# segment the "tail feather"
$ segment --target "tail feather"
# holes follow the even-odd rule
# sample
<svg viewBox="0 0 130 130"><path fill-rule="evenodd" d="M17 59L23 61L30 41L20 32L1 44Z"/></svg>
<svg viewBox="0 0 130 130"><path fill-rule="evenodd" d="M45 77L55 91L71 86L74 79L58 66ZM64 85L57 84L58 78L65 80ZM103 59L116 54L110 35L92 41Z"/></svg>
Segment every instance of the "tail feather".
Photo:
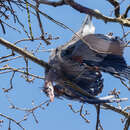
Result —
<svg viewBox="0 0 130 130"><path fill-rule="evenodd" d="M104 72L106 72L114 76L115 77L119 78L123 78L124 80L124 78L130 81L130 66L127 66L127 65L123 58L121 60L117 59L116 60L106 59L106 58L101 62L96 62L88 60L84 60L83 63L85 63L90 66L95 66L99 67L100 70Z"/></svg>
<svg viewBox="0 0 130 130"><path fill-rule="evenodd" d="M61 96L66 98L70 100L75 100L86 103L86 102L92 104L96 104L107 103L118 102L127 101L128 99L126 98L116 99L115 96L111 95L103 97L98 97L94 96L90 97L82 95L80 92L72 90L73 91L69 91L67 87L66 89L64 88L63 90L63 86L58 84L59 85L55 85L54 88L55 96L60 99Z"/></svg>
<svg viewBox="0 0 130 130"><path fill-rule="evenodd" d="M124 58L125 57L114 55L110 54L112 55L108 55L108 56L104 58L104 59L101 63L100 62L98 66L101 67L102 70L109 73L114 76L117 74L120 78L124 78L130 80L130 66L127 66L126 62Z"/></svg>
<svg viewBox="0 0 130 130"><path fill-rule="evenodd" d="M128 66L124 67L121 69L116 69L118 68L114 69L116 68L113 69L112 67L104 67L106 68L102 67L101 66L101 70L105 72L107 72L115 77L119 78L120 79L126 79L130 81L130 67L126 67Z"/></svg>

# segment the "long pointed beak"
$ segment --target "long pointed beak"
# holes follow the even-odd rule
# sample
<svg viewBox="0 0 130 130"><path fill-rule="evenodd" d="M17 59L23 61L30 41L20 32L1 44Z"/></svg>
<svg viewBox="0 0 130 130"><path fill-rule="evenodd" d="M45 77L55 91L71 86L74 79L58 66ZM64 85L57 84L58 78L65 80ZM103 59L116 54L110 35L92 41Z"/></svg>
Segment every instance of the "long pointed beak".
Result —
<svg viewBox="0 0 130 130"><path fill-rule="evenodd" d="M55 101L54 100L54 90L53 85L51 81L45 81L45 90L44 88L45 93L49 96L51 102Z"/></svg>

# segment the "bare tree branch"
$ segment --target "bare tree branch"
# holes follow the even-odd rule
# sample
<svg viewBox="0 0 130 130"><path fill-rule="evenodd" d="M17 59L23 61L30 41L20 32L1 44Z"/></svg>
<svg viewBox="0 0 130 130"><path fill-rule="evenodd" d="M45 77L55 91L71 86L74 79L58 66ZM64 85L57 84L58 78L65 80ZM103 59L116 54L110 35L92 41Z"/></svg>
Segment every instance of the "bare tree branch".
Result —
<svg viewBox="0 0 130 130"><path fill-rule="evenodd" d="M90 123L90 121L84 116L88 115L87 109L85 113L83 113L83 108L84 104L82 104L79 110L75 111L70 103L69 105L68 103L69 108L71 109L73 113L79 113L82 119L83 118L84 119L86 123Z"/></svg>
<svg viewBox="0 0 130 130"><path fill-rule="evenodd" d="M113 111L118 113L128 118L130 117L129 113L119 108L113 106L106 103L105 104L101 104L102 106Z"/></svg>
<svg viewBox="0 0 130 130"><path fill-rule="evenodd" d="M36 123L38 123L38 120L35 114L34 113L36 110L40 108L41 109L46 109L42 106L45 105L47 108L50 102L49 100L44 101L38 105L34 105L34 102L31 103L35 106L31 108L21 108L14 105L9 97L7 95L8 101L9 102L11 106L10 107L11 109L15 109L16 110L25 112L24 119L21 120L17 123L21 123L23 121L27 120L27 118L31 113Z"/></svg>
<svg viewBox="0 0 130 130"><path fill-rule="evenodd" d="M44 68L48 69L51 67L47 64L49 63L44 62L44 61L39 59L32 54L23 49L20 48L15 45L11 44L10 42L5 40L1 38L0 39L0 44L1 44L8 48L13 50L14 51L22 55L22 56L26 56L24 57L28 58L34 62L42 66L42 67L46 67Z"/></svg>
<svg viewBox="0 0 130 130"><path fill-rule="evenodd" d="M4 92L9 92L9 90L13 89L13 83L12 83L15 73L15 71L13 71L13 73L10 79L10 87L8 89L4 89L3 87Z"/></svg>
<svg viewBox="0 0 130 130"><path fill-rule="evenodd" d="M130 115L129 117L126 121L125 125L124 130L128 130L130 126Z"/></svg>
<svg viewBox="0 0 130 130"><path fill-rule="evenodd" d="M99 12L92 9L86 7L82 5L77 3L73 0L64 0L56 2L52 2L47 0L39 0L40 3L49 5L54 6L55 4L55 8L57 6L68 5L70 6L81 13L84 13L92 16L98 19L100 19L104 21L105 23L110 22L119 23L125 26L126 26L130 27L130 23L129 19L125 18L127 19L125 19L121 17L119 17L120 13L119 12L120 7L119 9L119 3L114 0L110 0L108 1L116 7L115 12L115 16L116 14L117 18L113 18L105 16ZM59 4L60 3L62 4Z"/></svg>
<svg viewBox="0 0 130 130"><path fill-rule="evenodd" d="M56 1L58 2L46 0L39 0L39 3L44 4L50 5L55 7L60 6L65 4L64 1L65 0Z"/></svg>
<svg viewBox="0 0 130 130"><path fill-rule="evenodd" d="M116 0L108 0L115 8L115 16L118 17L120 16L120 5L118 1Z"/></svg>
<svg viewBox="0 0 130 130"><path fill-rule="evenodd" d="M14 60L18 58L21 58L23 56L17 56L9 59L7 59L0 61L0 63L2 63ZM8 54L8 56L9 56L9 55ZM6 59L6 56L5 57Z"/></svg>
<svg viewBox="0 0 130 130"><path fill-rule="evenodd" d="M122 16L123 18L127 18L128 13L130 10L130 6L129 4L125 12Z"/></svg>
<svg viewBox="0 0 130 130"><path fill-rule="evenodd" d="M9 89L5 89L5 91L7 91L13 87L12 81L16 72L21 73L23 78L30 82L34 80L36 78L44 80L44 77L30 73L29 70L28 59L32 60L32 61L41 66L47 69L49 69L53 66L48 65L48 63L32 55L35 54L42 48L41 44L33 50L33 54L30 52L24 49L22 49L16 46L16 44L23 41L42 40L48 44L46 45L51 44L49 40L53 40L52 35L47 36L45 31L44 33L44 28L42 24L42 20L40 16L43 16L53 22L65 29L67 29L74 33L80 39L85 43L87 43L81 37L70 28L65 25L61 22L59 22L52 18L39 8L39 4L44 4L55 7L60 6L69 6L78 11L79 12L87 14L94 17L98 19L100 19L107 23L107 22L111 22L118 23L124 26L130 27L130 18L128 18L128 14L130 9L130 5L128 5L122 16L120 13L121 3L123 0L119 3L118 1L114 0L106 0L114 6L114 10L113 11L115 14L116 18L114 17L109 17L105 16L101 13L76 2L75 0L32 0L36 2L35 4L34 2L27 0L22 0L24 1L16 0L1 0L0 3L0 25L4 34L6 31L5 25L15 30L16 31L21 32L15 27L14 27L10 24L6 23L6 19L10 20L12 17L15 24L16 21L21 26L28 37L29 38L19 40L17 41L13 44L6 40L2 38L0 38L0 44L1 44L10 49L20 54L20 56L14 56L14 53L11 54L6 56L0 57L1 62L0 63L3 63L8 62L1 69L0 67L0 74L9 73L7 72L12 72L12 76L9 79L10 83L10 87ZM24 129L21 125L22 122L26 120L29 115L32 115L36 123L38 123L37 115L35 114L35 110L39 109L44 109L44 105L48 104L51 101L47 101L47 102L40 103L39 105L34 105L33 103L33 107L29 108L22 108L18 107L11 103L11 108L16 110L23 111L25 114L24 119L18 121L7 116L3 114L0 114L0 115L8 120L9 120L8 129L11 130L11 126L13 122L23 129ZM123 110L120 105L116 107L109 104L103 103L99 103L100 108L99 106L97 109L97 118L96 129L103 129L101 125L99 115L100 117L100 109L104 108L105 109L110 110L118 114L119 114L123 115L125 119L124 120L125 124L124 125L124 130L128 130L130 125L130 113L128 112L127 112L130 108L129 106L126 106ZM86 96L86 101L89 100L90 102L93 100L99 101L97 97L90 95L89 96L87 92L85 92L77 86L77 85L66 78L64 82L72 87L75 91L79 91L82 95ZM20 15L16 13L14 6L15 5L21 10L27 11L29 31L30 31L30 36L28 33L24 25L20 20L18 16ZM26 68L22 67L23 68L17 68L11 67L7 64L11 61L20 57L24 57L25 59L26 64ZM31 18L31 14L37 19L39 26L40 31L40 35L35 38L33 37L31 25L32 20ZM72 105L69 105L70 108L74 113L78 113L85 121L89 123L89 119L86 119L87 111L84 111L83 104L78 111L75 111L72 107ZM124 34L122 38L124 40L125 37L128 37L129 32L125 33L124 29ZM116 98L115 99L114 101L121 101L124 99ZM126 46L129 46L130 41L125 40L127 43ZM92 97L92 100L87 99L87 96ZM122 81L123 84L130 90L128 86ZM7 12L11 14L9 17ZM2 121L3 120L0 120L0 126ZM116 96L116 92L114 96L116 97ZM17 63L16 61L15 66ZM124 100L126 100L125 97ZM104 52L99 52L102 53ZM14 57L9 57L12 56Z"/></svg>
<svg viewBox="0 0 130 130"><path fill-rule="evenodd" d="M100 105L99 103L96 107L97 113L97 117L96 126L96 130L99 130L99 126L101 126L100 119ZM103 130L102 126L101 129Z"/></svg>
<svg viewBox="0 0 130 130"><path fill-rule="evenodd" d="M17 125L24 130L26 129L18 122L14 119L1 113L0 112L0 116L1 116L13 122Z"/></svg>
<svg viewBox="0 0 130 130"><path fill-rule="evenodd" d="M0 68L0 71L4 71L2 72L0 72L0 74L8 73L13 71L21 73L25 75L28 75L35 78L44 80L46 78L42 77L41 77L37 75L30 73L28 73L25 71L20 70L25 68L13 68L8 66L4 66L6 67Z"/></svg>
<svg viewBox="0 0 130 130"><path fill-rule="evenodd" d="M79 11L79 12L88 14L98 19L101 19L105 21L103 22L114 22L122 24L125 26L126 26L130 27L130 21L126 19L123 19L119 17L120 18L115 18L107 17L101 14L100 12L96 11L93 10L84 6L77 3L72 0L65 0L65 3L69 5L73 8Z"/></svg>

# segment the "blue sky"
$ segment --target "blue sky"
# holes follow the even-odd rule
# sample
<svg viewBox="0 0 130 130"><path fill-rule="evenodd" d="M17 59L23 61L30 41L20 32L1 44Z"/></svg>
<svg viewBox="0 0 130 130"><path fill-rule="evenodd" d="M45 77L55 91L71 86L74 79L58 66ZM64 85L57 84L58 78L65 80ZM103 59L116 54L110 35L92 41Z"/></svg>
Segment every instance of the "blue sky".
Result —
<svg viewBox="0 0 130 130"><path fill-rule="evenodd" d="M63 100L55 99L55 101L45 108L45 110L38 109L35 113L39 122L37 125L34 120L31 114L27 120L21 124L28 130L44 130L42 129L50 130L54 129L55 130L95 130L96 118L96 111L94 106L86 103L85 107L90 114L86 118L91 121L88 125L78 114L74 114L69 108L67 104L71 104L76 109L80 109L81 103L68 100ZM21 74L16 73L16 74L13 80L13 85L14 89L7 94L11 99L14 104L19 107L30 108L33 99L37 106L41 102L48 99L42 92L41 94L41 88L43 87L44 81L36 79L33 83L27 83L22 77L21 79ZM86 15L80 13L68 6L64 6L56 8L44 5L41 5L40 8L41 10L49 15L54 18L54 19L63 23L74 30L75 32L79 29L82 22ZM61 39L52 41L52 45L47 46L42 42L45 48L50 49L65 43L70 39L73 34L68 30L64 29L60 27L54 23L46 19L45 17L41 16L44 29L48 34L52 34L55 37L59 36ZM101 122L103 126L104 130L123 130L123 125L120 120L122 116L108 110L101 110ZM104 78L104 89L102 95L107 95L109 91L113 90L115 88L121 91L121 97L126 97L130 99L130 95L127 89L123 86L119 80L107 74L103 74ZM112 32L118 36L122 36L122 32L121 25L113 23L108 23L106 24L102 21L94 18L93 22L96 28L96 33L101 33L106 34ZM105 0L100 0L100 2L97 0L76 0L82 3L87 7L94 9L98 9L102 14L109 16L111 11L113 10L112 6ZM1 106L0 108L0 112L14 118L18 120L22 119L25 113L15 110L9 109L9 104L7 100L6 94L0 88L0 102ZM19 34L13 30L6 27L7 32L5 36L1 31L0 36L13 43L14 42L20 39L26 38L26 35L23 33ZM30 71L31 72L41 76L45 75L44 74L44 69L41 67L30 61L29 60ZM9 78L13 73L9 73L4 75L0 75L1 88L8 88L10 83ZM17 45L20 47L28 47L29 50L33 49L39 45L39 40L34 42L22 42ZM31 19L33 33L36 38L40 33L37 20L31 15L32 21ZM21 58L14 61L8 62L9 66L16 67L24 67L26 62ZM28 27L26 12L22 12L17 10L17 11L20 16L20 20L24 23L25 27ZM35 55L44 60L48 61L49 54L45 52L40 52ZM124 54L127 62L130 66L130 48L126 48ZM0 45L0 56L7 54L11 51ZM121 5L121 11L122 13L130 2L129 0L125 0ZM7 130L8 126L8 121L4 119L5 118L0 117L0 121L2 118L4 122L1 128L3 130ZM12 122L12 130L21 130ZM121 103L122 107L130 105L129 101ZM8 23L13 25L18 28L20 28L18 24L12 23L9 19ZM1 67L6 64L4 63L0 64L0 68ZM130 29L125 27L126 32ZM129 39L130 41L130 37L126 37Z"/></svg>

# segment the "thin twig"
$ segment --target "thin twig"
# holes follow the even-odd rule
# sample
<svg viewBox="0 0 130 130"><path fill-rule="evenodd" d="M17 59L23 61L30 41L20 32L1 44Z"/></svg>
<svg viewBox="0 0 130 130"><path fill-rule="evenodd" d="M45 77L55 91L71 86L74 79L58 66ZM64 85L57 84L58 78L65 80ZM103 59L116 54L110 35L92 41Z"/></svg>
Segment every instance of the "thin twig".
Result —
<svg viewBox="0 0 130 130"><path fill-rule="evenodd" d="M12 53L10 54L9 54L5 56L0 57L0 60L6 58L11 57L9 56L14 56L16 54Z"/></svg>
<svg viewBox="0 0 130 130"><path fill-rule="evenodd" d="M126 121L124 128L124 130L129 130L130 126L130 116Z"/></svg>
<svg viewBox="0 0 130 130"><path fill-rule="evenodd" d="M82 104L80 110L80 116L86 121L84 122L90 123L90 121L85 117L87 113L83 114L83 108L84 104Z"/></svg>
<svg viewBox="0 0 130 130"><path fill-rule="evenodd" d="M79 113L81 117L85 120L86 123L90 123L90 122L85 116L89 113L85 112L87 113L83 114L83 108L84 104L82 104L79 110L75 111L72 106L71 104L68 105L69 107L72 111L72 112L77 113Z"/></svg>
<svg viewBox="0 0 130 130"><path fill-rule="evenodd" d="M103 128L100 121L100 104L98 104L97 106L96 104L97 115L96 128L96 130L100 130L99 129L100 126L101 130L103 130Z"/></svg>
<svg viewBox="0 0 130 130"><path fill-rule="evenodd" d="M30 73L25 72L27 71L24 71L20 70L25 68L13 68L8 66L6 67L0 68L0 71L3 71L5 72L0 72L0 74L8 73L13 71L21 73L26 75L29 74L28 75L33 77L36 78L44 80L46 78L42 77L41 77L37 75ZM3 70L8 70L6 71Z"/></svg>
<svg viewBox="0 0 130 130"><path fill-rule="evenodd" d="M19 40L14 43L14 45L15 45L21 42L26 41L31 41L31 38L25 38L20 40ZM34 38L33 41L37 40L41 40L41 37L36 37L38 38Z"/></svg>
<svg viewBox="0 0 130 130"><path fill-rule="evenodd" d="M9 123L8 130L11 130L11 120L9 120Z"/></svg>
<svg viewBox="0 0 130 130"><path fill-rule="evenodd" d="M1 21L1 22L10 28L20 33L21 33L21 31L17 29L18 28L11 26L13 25L10 25L7 23L3 21Z"/></svg>
<svg viewBox="0 0 130 130"><path fill-rule="evenodd" d="M40 16L38 11L36 10L37 19L38 21L41 32L42 36L44 36L44 31L41 20ZM38 0L35 1L37 1L36 3L36 7L38 10L39 6Z"/></svg>
<svg viewBox="0 0 130 130"><path fill-rule="evenodd" d="M21 123L23 121L27 120L27 118L31 113L36 123L38 123L38 118L37 120L35 113L34 115L35 110L39 109L39 108L43 109L42 105L43 106L44 105L48 106L48 105L50 102L50 100L43 101L43 102L38 105L35 106L31 108L21 108L14 105L9 97L6 95L7 98L9 103L10 103L11 106L9 107L12 109L19 110L17 111L22 111L26 113L26 115L24 115L24 119L21 120L17 123Z"/></svg>
<svg viewBox="0 0 130 130"><path fill-rule="evenodd" d="M5 114L0 113L0 117L1 116L9 120L10 120L20 127L21 129L25 130L25 128L18 122L14 119L10 117L5 115Z"/></svg>
<svg viewBox="0 0 130 130"><path fill-rule="evenodd" d="M34 113L34 111L32 111L32 114L36 123L39 123L37 118L36 117Z"/></svg>
<svg viewBox="0 0 130 130"><path fill-rule="evenodd" d="M27 0L24 0L26 4L26 9L28 17L28 21L29 29L32 42L33 40L33 36L31 24L31 20L30 15L29 6Z"/></svg>
<svg viewBox="0 0 130 130"><path fill-rule="evenodd" d="M130 92L130 87L128 87L128 86L124 81L120 79L120 80L124 87L125 86Z"/></svg>
<svg viewBox="0 0 130 130"><path fill-rule="evenodd" d="M44 38L44 32L41 20L40 16L38 11L37 11L39 7L39 3L38 0L36 0L37 2L36 1L36 6L37 10L35 10L36 12L37 18L39 25L41 33L41 38L44 42L45 41L46 44L49 45L51 44L49 41Z"/></svg>
<svg viewBox="0 0 130 130"><path fill-rule="evenodd" d="M6 62L19 58L21 58L23 56L17 56L9 59L7 59L0 61L0 63L2 63ZM6 57L7 56L3 57L6 58ZM9 55L8 56L9 58Z"/></svg>
<svg viewBox="0 0 130 130"><path fill-rule="evenodd" d="M3 88L4 92L9 92L12 88L13 90L13 83L12 83L15 73L15 71L13 71L13 73L10 79L10 87L7 89Z"/></svg>
<svg viewBox="0 0 130 130"><path fill-rule="evenodd" d="M128 13L130 10L130 6L129 4L125 12L122 16L123 18L127 18Z"/></svg>

